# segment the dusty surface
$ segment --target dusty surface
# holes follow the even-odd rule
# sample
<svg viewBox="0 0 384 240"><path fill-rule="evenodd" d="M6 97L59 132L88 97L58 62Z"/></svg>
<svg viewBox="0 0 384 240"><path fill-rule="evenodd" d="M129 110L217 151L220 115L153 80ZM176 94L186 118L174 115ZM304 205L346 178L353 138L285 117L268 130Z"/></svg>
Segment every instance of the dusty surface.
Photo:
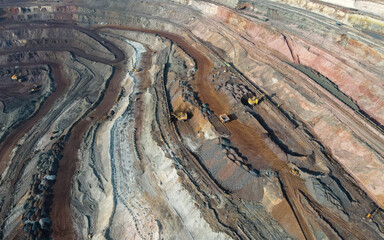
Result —
<svg viewBox="0 0 384 240"><path fill-rule="evenodd" d="M383 4L379 1L233 1L82 1L2 1L0 37L0 239L384 239L384 234L384 103ZM255 96L260 99L258 104L250 105L247 99ZM220 122L220 114L228 114L230 122ZM188 119L177 120L185 112Z"/></svg>

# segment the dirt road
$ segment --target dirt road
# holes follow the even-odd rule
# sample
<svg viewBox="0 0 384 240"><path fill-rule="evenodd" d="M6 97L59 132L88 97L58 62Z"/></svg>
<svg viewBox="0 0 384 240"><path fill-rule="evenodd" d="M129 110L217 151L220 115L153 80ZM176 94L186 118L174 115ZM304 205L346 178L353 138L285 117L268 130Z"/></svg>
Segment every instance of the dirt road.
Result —
<svg viewBox="0 0 384 240"><path fill-rule="evenodd" d="M52 75L55 81L55 85L56 89L46 100L42 105L35 115L20 124L15 131L14 131L1 143L0 148L1 155L0 156L0 172L2 172L8 162L10 154L12 150L21 137L26 133L50 110L52 106L59 97L62 96L65 91L69 85L69 81L63 75L59 64L52 62L38 62L40 63L28 64L18 64L18 66L29 66L41 64L46 64L50 66L52 71Z"/></svg>
<svg viewBox="0 0 384 240"><path fill-rule="evenodd" d="M53 237L56 239L69 239L74 238L70 205L70 191L72 176L76 168L77 151L84 134L92 122L84 118L74 126L69 139L64 149L64 158L61 160L56 182L53 188L54 192L54 196L51 217L53 220ZM111 60L90 55L78 49L70 47L50 47L38 46L27 49L14 49L0 52L0 54L9 54L27 50L32 51L67 51L72 52L90 60L107 64L116 64L113 76L109 83L103 99L93 112L91 112L89 116L96 121L100 119L106 115L113 105L120 91L120 83L123 66L120 62L125 59L125 54L114 44L99 36L96 32L73 25L56 23L52 24L44 22L35 22L33 23L48 24L43 26L26 24L21 26L13 26L2 29L18 29L33 28L37 29L50 28L70 28L75 29L87 34L102 44L115 55L116 58ZM35 115L21 123L18 128L7 137L0 145L0 170L3 171L9 160L10 154L12 150L21 137L22 137L46 115L58 98L62 96L70 85L70 81L64 77L61 71L60 63L48 61L28 64L23 64L27 66L46 64L51 67L53 79L56 83L56 90L47 99L42 105ZM19 178L19 174L28 158L24 158L19 164L16 164L16 174L6 178L11 182L10 192ZM1 213L1 217L7 211L13 195L8 193ZM17 66L24 66L21 63Z"/></svg>
<svg viewBox="0 0 384 240"><path fill-rule="evenodd" d="M78 162L77 156L79 147L85 133L93 122L88 120L88 118L83 118L72 128L70 137L64 148L63 157L60 161L59 168L57 175L57 180L53 189L54 196L51 214L51 218L54 219L52 223L53 233L52 237L55 239L74 239L75 237L72 224L72 218L70 201L71 197L71 189L72 177L76 169ZM87 116L92 118L94 122L97 121L104 117L112 107L120 91L120 84L124 67L122 63L116 65L115 69L116 69L104 95L102 100L95 110Z"/></svg>
<svg viewBox="0 0 384 240"><path fill-rule="evenodd" d="M228 112L228 105L225 100L225 96L214 91L213 87L208 80L213 64L211 60L194 46L193 46L182 38L171 33L145 29L140 29L120 26L109 25L95 28L98 29L110 28L123 30L138 31L157 34L174 42L196 61L197 70L195 75L196 79L196 89L202 102L208 103L210 108L217 115ZM259 133L254 127L246 125L239 121L235 120L227 124L227 128L232 133L230 138L232 142L250 161L253 167L266 167L271 166L274 170L289 172L288 168L286 164L277 158L265 144ZM305 236L309 239L313 239L312 234L307 224L302 215L301 207L294 207L293 209ZM260 160L254 161L253 157L258 155L262 154L264 160L262 163ZM292 199L292 204L301 205L295 199ZM286 183L287 188L291 188L290 184ZM202 173L203 177L207 173ZM291 189L290 191L294 192L295 190Z"/></svg>

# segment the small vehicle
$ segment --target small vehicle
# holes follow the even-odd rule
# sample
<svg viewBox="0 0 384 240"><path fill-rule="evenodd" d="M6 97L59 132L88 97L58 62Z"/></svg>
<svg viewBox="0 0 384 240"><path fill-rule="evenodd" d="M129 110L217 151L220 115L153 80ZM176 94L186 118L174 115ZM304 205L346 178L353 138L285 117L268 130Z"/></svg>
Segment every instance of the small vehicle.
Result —
<svg viewBox="0 0 384 240"><path fill-rule="evenodd" d="M264 98L264 94L262 95L258 98L255 96L254 96L250 98L248 98L248 104L252 106L254 105L258 105Z"/></svg>
<svg viewBox="0 0 384 240"><path fill-rule="evenodd" d="M177 113L172 113L172 117L173 116L179 121L183 121L187 120L188 116L186 112L179 112Z"/></svg>
<svg viewBox="0 0 384 240"><path fill-rule="evenodd" d="M226 114L221 114L219 117L223 124L224 123L231 121L230 120L229 116Z"/></svg>

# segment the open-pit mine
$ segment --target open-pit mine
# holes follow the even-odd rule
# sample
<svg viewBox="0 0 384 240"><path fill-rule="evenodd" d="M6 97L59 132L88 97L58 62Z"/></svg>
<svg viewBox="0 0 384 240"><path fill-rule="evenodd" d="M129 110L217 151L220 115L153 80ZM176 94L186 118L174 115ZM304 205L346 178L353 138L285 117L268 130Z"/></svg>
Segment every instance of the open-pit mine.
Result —
<svg viewBox="0 0 384 240"><path fill-rule="evenodd" d="M0 239L62 240L81 239L135 240L140 239L210 240L215 239L314 239L377 240L384 238L384 0L376 0L62 0L0 0Z"/></svg>

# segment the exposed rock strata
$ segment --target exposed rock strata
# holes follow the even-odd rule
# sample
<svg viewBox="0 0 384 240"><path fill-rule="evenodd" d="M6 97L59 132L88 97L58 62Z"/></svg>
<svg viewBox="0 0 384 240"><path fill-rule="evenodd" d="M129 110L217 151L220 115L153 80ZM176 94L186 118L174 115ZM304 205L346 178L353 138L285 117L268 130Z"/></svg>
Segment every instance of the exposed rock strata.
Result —
<svg viewBox="0 0 384 240"><path fill-rule="evenodd" d="M258 1L245 3L236 1L113 1L84 1L64 1L47 6L45 2L21 3L23 7L15 7L15 2L4 3L0 61L2 65L0 91L1 128L0 185L0 237L6 239L36 238L73 239L331 239L381 239L384 235L384 190L382 186L384 166L383 134L384 114L382 77L383 53L381 10L369 11L374 15L342 8L346 6L366 9L370 2L341 3L341 7L319 2ZM247 100L255 95L261 102L252 107ZM178 113L187 113L187 121L177 121ZM220 122L220 115L226 113L232 121ZM10 80L14 73L21 79Z"/></svg>

